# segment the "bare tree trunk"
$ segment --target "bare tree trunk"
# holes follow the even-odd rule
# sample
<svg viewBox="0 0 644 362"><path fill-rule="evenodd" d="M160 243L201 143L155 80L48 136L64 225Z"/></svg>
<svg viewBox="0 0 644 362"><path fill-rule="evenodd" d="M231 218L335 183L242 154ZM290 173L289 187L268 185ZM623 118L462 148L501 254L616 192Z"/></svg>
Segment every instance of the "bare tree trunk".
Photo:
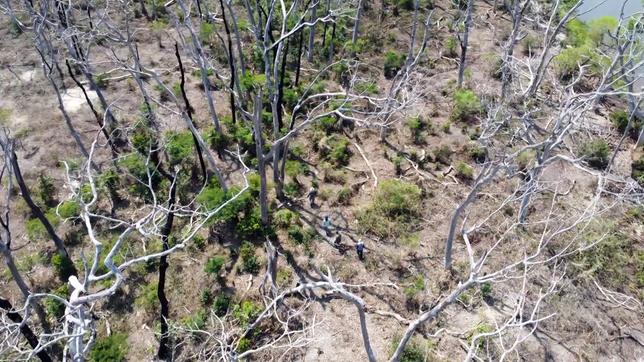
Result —
<svg viewBox="0 0 644 362"><path fill-rule="evenodd" d="M462 38L459 37L460 41L461 50L460 54L460 58L458 78L458 88L462 88L463 84L464 74L466 67L466 56L468 47L469 37L469 33L472 21L473 6L474 0L468 0L468 5L467 5L465 25L464 33Z"/></svg>
<svg viewBox="0 0 644 362"><path fill-rule="evenodd" d="M192 113L192 108L187 97L185 90L185 73L181 59L179 51L178 45L179 44L175 43L175 54L177 58L179 65L181 77L180 87L183 99L185 103L185 110L191 122L193 122ZM191 129L192 134L195 147L198 157L203 176L203 184L206 185L208 178L207 169L203 158L202 151L201 147L193 130Z"/></svg>
<svg viewBox="0 0 644 362"><path fill-rule="evenodd" d="M230 31L226 17L224 3L223 5L223 0L220 0L220 4L222 12L222 17L227 38L228 57L230 70L231 74L229 88L230 86L230 102L232 121L234 123L236 123L236 118L235 93L234 91L236 74L235 66L234 55L232 47L232 40Z"/></svg>
<svg viewBox="0 0 644 362"><path fill-rule="evenodd" d="M13 308L9 300L0 297L0 309L5 310L8 318L13 322L20 325L20 331L24 338L25 338L32 349L35 349L39 347L39 341L37 336L33 332L26 322L24 322L20 314L12 311ZM50 357L45 350L41 350L35 354L42 362L49 362L53 361Z"/></svg>
<svg viewBox="0 0 644 362"><path fill-rule="evenodd" d="M480 173L475 181L474 185L464 201L456 208L451 218L450 222L448 235L446 240L446 244L444 265L446 269L450 269L452 262L452 254L453 242L455 235L456 227L463 211L467 208L467 206L473 202L478 193L481 188L493 179L499 169L498 166L487 165Z"/></svg>
<svg viewBox="0 0 644 362"><path fill-rule="evenodd" d="M259 90L255 99L254 104L253 121L254 119L254 134L257 158L258 158L258 171L260 178L260 194L259 198L260 210L260 215L263 225L268 225L268 209L267 186L265 163L263 147L262 132L262 91ZM274 159L277 156L273 155Z"/></svg>
<svg viewBox="0 0 644 362"><path fill-rule="evenodd" d="M513 29L507 44L505 52L502 59L502 79L501 102L502 104L507 97L510 83L511 73L511 69L510 64L512 61L514 49L516 45L522 19L524 10L527 8L529 2L527 0L522 7L519 0L514 1L513 20Z"/></svg>
<svg viewBox="0 0 644 362"><path fill-rule="evenodd" d="M318 1L315 1L311 10L311 22L314 24L309 27L309 37L307 55L307 61L312 63L314 46L315 32L315 22L317 15L317 7L319 3Z"/></svg>
<svg viewBox="0 0 644 362"><path fill-rule="evenodd" d="M357 13L352 34L352 44L355 44L357 40L359 34L359 30L360 22L363 10L363 0L359 0L357 9Z"/></svg>
<svg viewBox="0 0 644 362"><path fill-rule="evenodd" d="M62 240L56 233L53 227L40 208L34 202L22 176L15 152L11 150L11 166L23 198L36 218L42 223L50 237L51 237L59 254L64 257L69 258L69 255ZM77 275L77 272L74 267L74 274Z"/></svg>
<svg viewBox="0 0 644 362"><path fill-rule="evenodd" d="M157 289L157 294L160 304L160 337L157 355L160 360L168 360L171 356L170 352L168 328L169 308L169 302L166 296L165 292L166 272L169 265L167 261L167 255L162 255L159 261L159 277ZM167 251L169 248L168 240L172 229L174 218L174 213L173 209L176 197L176 175L170 178L171 187L166 221L161 232L162 240L162 251Z"/></svg>

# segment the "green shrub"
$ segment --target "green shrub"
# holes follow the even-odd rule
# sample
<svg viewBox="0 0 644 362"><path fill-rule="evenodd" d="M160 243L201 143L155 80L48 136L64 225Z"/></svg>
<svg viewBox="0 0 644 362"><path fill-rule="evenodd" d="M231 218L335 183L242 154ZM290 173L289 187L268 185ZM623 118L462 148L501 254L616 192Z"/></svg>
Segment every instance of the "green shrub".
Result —
<svg viewBox="0 0 644 362"><path fill-rule="evenodd" d="M455 121L468 121L474 117L478 116L482 111L482 107L479 98L472 90L466 89L457 89L454 94L454 104L452 112L450 116L450 120Z"/></svg>
<svg viewBox="0 0 644 362"><path fill-rule="evenodd" d="M37 190L38 196L45 206L51 206L53 203L56 190L53 183L53 179L49 176L43 175L41 174L38 178L38 186Z"/></svg>
<svg viewBox="0 0 644 362"><path fill-rule="evenodd" d="M523 53L526 55L530 55L528 54L534 53L534 50L539 48L540 44L540 40L538 37L528 34L522 41Z"/></svg>
<svg viewBox="0 0 644 362"><path fill-rule="evenodd" d="M61 218L65 219L74 217L78 217L81 211L79 203L73 200L67 200L60 204L57 211Z"/></svg>
<svg viewBox="0 0 644 362"><path fill-rule="evenodd" d="M434 151L434 156L436 160L437 161L443 164L448 165L449 165L451 161L451 157L453 153L452 149L447 145L443 145Z"/></svg>
<svg viewBox="0 0 644 362"><path fill-rule="evenodd" d="M613 112L609 113L609 118L613 125L621 132L625 132L629 122L630 114L625 111L622 110ZM631 122L631 128L628 134L635 140L638 138L642 128L644 125L644 120L634 116Z"/></svg>
<svg viewBox="0 0 644 362"><path fill-rule="evenodd" d="M255 246L248 242L249 241L244 241L240 247L239 252L240 257L242 262L242 270L252 274L258 273L260 265L257 259L255 251Z"/></svg>
<svg viewBox="0 0 644 362"><path fill-rule="evenodd" d="M234 306L232 312L233 317L243 326L246 326L255 320L259 315L262 310L261 306L257 303L250 300L243 300L242 302Z"/></svg>
<svg viewBox="0 0 644 362"><path fill-rule="evenodd" d="M591 48L585 46L580 47L568 48L563 50L554 58L557 72L561 80L569 80L578 74L579 69L579 65L588 62L591 57Z"/></svg>
<svg viewBox="0 0 644 362"><path fill-rule="evenodd" d="M480 146L476 143L472 143L468 148L468 153L471 158L476 162L478 163L482 163L486 161L487 155L487 151L485 147Z"/></svg>
<svg viewBox="0 0 644 362"><path fill-rule="evenodd" d="M492 284L488 282L487 282L480 284L480 289L481 295L482 297L487 299L491 297L492 293Z"/></svg>
<svg viewBox="0 0 644 362"><path fill-rule="evenodd" d="M205 327L206 323L207 316L206 311L200 310L188 316L184 319L184 324L189 328L195 330L201 330Z"/></svg>
<svg viewBox="0 0 644 362"><path fill-rule="evenodd" d="M46 310L48 314L57 318L61 318L64 314L66 308L64 303L57 299L51 298L46 298L44 304ZM65 299L69 298L69 288L67 282L54 290L50 292L50 293L58 296Z"/></svg>
<svg viewBox="0 0 644 362"><path fill-rule="evenodd" d="M288 209L281 209L273 214L273 222L276 227L281 228L287 228L291 225L299 220L299 215Z"/></svg>
<svg viewBox="0 0 644 362"><path fill-rule="evenodd" d="M214 24L208 22L202 21L200 24L199 34L199 38L202 43L205 44L212 46L213 40L213 34L215 30Z"/></svg>
<svg viewBox="0 0 644 362"><path fill-rule="evenodd" d="M123 333L114 333L106 337L97 338L89 354L90 361L95 362L121 362L126 360L126 355L128 351L127 335Z"/></svg>
<svg viewBox="0 0 644 362"><path fill-rule="evenodd" d="M225 316L228 311L231 299L230 296L226 294L221 293L216 296L216 297L213 304L213 310L216 315L220 317Z"/></svg>
<svg viewBox="0 0 644 362"><path fill-rule="evenodd" d="M421 274L417 274L406 279L406 283L404 289L405 296L409 299L414 299L425 290L425 279Z"/></svg>
<svg viewBox="0 0 644 362"><path fill-rule="evenodd" d="M292 177L293 181L298 182L297 177L298 176L303 174L308 171L308 166L305 164L299 161L295 160L287 160L285 166L285 172L287 176Z"/></svg>
<svg viewBox="0 0 644 362"><path fill-rule="evenodd" d="M425 127L425 125L421 117L418 116L411 118L407 121L407 125L410 130L414 143L418 144L422 144L424 141L423 135L423 131Z"/></svg>
<svg viewBox="0 0 644 362"><path fill-rule="evenodd" d="M408 342L404 348L402 353L400 357L400 362L420 362L433 361L430 355L430 351L429 351L432 346L430 343L423 343L420 338L412 338ZM390 353L392 356L398 346L400 342L401 338L400 336L395 336L392 341L390 349Z"/></svg>
<svg viewBox="0 0 644 362"><path fill-rule="evenodd" d="M70 276L74 275L75 271L74 265L72 261L69 257L63 256L57 253L52 256L51 262L59 278L63 282L67 282Z"/></svg>
<svg viewBox="0 0 644 362"><path fill-rule="evenodd" d="M418 186L399 180L391 179L380 182L370 205L358 212L358 220L361 230L383 238L393 237L397 237L412 230L418 224L422 208L421 191Z"/></svg>
<svg viewBox="0 0 644 362"><path fill-rule="evenodd" d="M251 348L253 343L249 338L245 337L242 337L238 342L236 351L239 353L246 351Z"/></svg>
<svg viewBox="0 0 644 362"><path fill-rule="evenodd" d="M465 179L470 180L474 178L474 170L471 166L466 163L462 162L460 162L456 165L455 169L458 177Z"/></svg>
<svg viewBox="0 0 644 362"><path fill-rule="evenodd" d="M344 186L338 191L337 196L337 200L338 204L343 205L347 205L351 202L350 201L353 196L353 192L349 186Z"/></svg>
<svg viewBox="0 0 644 362"><path fill-rule="evenodd" d="M109 75L105 73L101 73L99 74L94 76L93 80L98 88L103 89L107 87L109 83L108 76Z"/></svg>
<svg viewBox="0 0 644 362"><path fill-rule="evenodd" d="M134 303L137 308L142 309L148 312L154 311L157 307L159 302L157 292L158 287L157 282L151 281L143 286L140 291L136 298Z"/></svg>
<svg viewBox="0 0 644 362"><path fill-rule="evenodd" d="M602 139L590 141L584 144L581 151L588 164L592 167L598 169L604 169L608 165L610 153L610 148L608 144Z"/></svg>
<svg viewBox="0 0 644 362"><path fill-rule="evenodd" d="M28 220L25 224L27 238L31 241L37 241L43 239L48 235L46 230L43 224L37 218L33 218ZM56 215L48 211L45 215L51 224L55 227L59 220Z"/></svg>
<svg viewBox="0 0 644 362"><path fill-rule="evenodd" d="M454 37L449 37L445 43L445 46L444 55L449 58L454 58L458 56L458 40Z"/></svg>
<svg viewBox="0 0 644 362"><path fill-rule="evenodd" d="M638 182L641 186L644 186L644 157L641 158L633 161L631 167L632 165L632 170L631 174L632 178Z"/></svg>
<svg viewBox="0 0 644 362"><path fill-rule="evenodd" d="M349 149L349 141L345 138L341 136L336 135L332 135L323 139L322 155L326 161L336 166L344 166L348 164L350 159L351 153Z"/></svg>
<svg viewBox="0 0 644 362"><path fill-rule="evenodd" d="M338 123L338 119L335 117L330 116L326 116L319 119L315 122L315 124L314 128L320 130L324 131L326 135L329 135L333 132L339 130L335 127Z"/></svg>
<svg viewBox="0 0 644 362"><path fill-rule="evenodd" d="M385 54L384 69L384 74L387 79L390 79L394 77L402 67L406 58L405 55L396 53L397 52L389 51Z"/></svg>
<svg viewBox="0 0 644 362"><path fill-rule="evenodd" d="M178 132L171 131L166 134L166 151L171 165L177 165L183 162L192 156L194 151L194 142L192 133L190 131Z"/></svg>
<svg viewBox="0 0 644 362"><path fill-rule="evenodd" d="M205 273L211 274L218 275L223 266L226 264L227 260L225 256L217 255L216 256L209 258L204 269Z"/></svg>

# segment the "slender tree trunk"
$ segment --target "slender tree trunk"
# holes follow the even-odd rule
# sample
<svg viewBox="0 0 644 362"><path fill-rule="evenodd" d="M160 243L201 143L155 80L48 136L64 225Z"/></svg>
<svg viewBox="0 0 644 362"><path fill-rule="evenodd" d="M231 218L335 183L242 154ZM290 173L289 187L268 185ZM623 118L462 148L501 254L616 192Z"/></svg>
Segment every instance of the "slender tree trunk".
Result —
<svg viewBox="0 0 644 362"><path fill-rule="evenodd" d="M315 21L317 17L317 7L319 3L319 2L316 1L313 6L311 10L311 21L314 24L309 27L309 36L307 56L307 60L308 62L312 62L313 58L314 44L315 36Z"/></svg>
<svg viewBox="0 0 644 362"><path fill-rule="evenodd" d="M261 220L264 225L268 225L268 211L267 188L266 174L264 154L263 148L261 110L262 112L262 92L259 90L254 102L254 112L253 116L254 120L254 134L256 150L256 154L258 161L258 172L260 176L260 194L259 199ZM274 154L273 157L277 157Z"/></svg>
<svg viewBox="0 0 644 362"><path fill-rule="evenodd" d="M169 360L171 356L171 350L169 344L168 323L169 313L169 302L166 296L165 292L166 272L169 265L167 261L167 255L163 255L160 259L159 264L159 278L157 290L157 295L161 306L160 313L160 329L161 335L159 343L159 347L157 355L160 360ZM176 197L176 174L170 178L171 186L167 218L162 230L162 250L166 252L169 248L168 240L172 229L174 217L174 213L173 209Z"/></svg>
<svg viewBox="0 0 644 362"><path fill-rule="evenodd" d="M303 30L300 30L298 41L298 48L296 64L295 84L296 88L299 84L300 70L301 64L301 60L303 44Z"/></svg>
<svg viewBox="0 0 644 362"><path fill-rule="evenodd" d="M61 238L56 233L53 227L40 208L34 202L22 176L15 152L11 151L11 166L23 198L36 218L42 223L50 237L51 237L59 254L64 257L69 258L69 255ZM73 275L77 275L77 272L74 267Z"/></svg>
<svg viewBox="0 0 644 362"><path fill-rule="evenodd" d="M355 44L358 38L359 34L359 30L360 22L363 10L363 0L359 0L357 9L357 13L352 34L352 44Z"/></svg>
<svg viewBox="0 0 644 362"><path fill-rule="evenodd" d="M333 61L334 56L334 52L335 42L334 44L335 39L336 27L336 23L334 22L332 27L332 31L331 38L329 46L329 57L328 61L331 62Z"/></svg>
<svg viewBox="0 0 644 362"><path fill-rule="evenodd" d="M510 84L511 73L510 64L512 60L514 49L516 45L521 22L522 21L523 11L528 3L527 1L522 9L519 0L516 0L514 5L513 16L513 27L512 32L508 41L506 51L502 59L502 78L501 101L502 103L507 98Z"/></svg>
<svg viewBox="0 0 644 362"><path fill-rule="evenodd" d="M185 105L185 110L190 120L194 125L192 114L192 108L187 97L185 90L185 70L184 70L179 51L178 45L179 44L175 43L175 54L177 58L179 65L181 75L181 79L180 86L181 92ZM195 147L198 157L200 166L202 171L203 179L203 184L206 185L208 178L207 169L204 161L201 148L197 137L192 129L191 130Z"/></svg>
<svg viewBox="0 0 644 362"><path fill-rule="evenodd" d="M20 332L25 338L32 349L35 349L39 347L39 341L37 336L33 332L26 322L25 323L19 313L14 312L11 303L6 299L0 297L0 309L5 310L8 318L13 322L20 325ZM51 362L52 360L45 350L42 350L36 353L36 355L42 362Z"/></svg>
<svg viewBox="0 0 644 362"><path fill-rule="evenodd" d="M461 46L460 58L458 78L458 88L462 88L464 76L464 74L466 67L466 56L468 47L469 37L469 33L472 21L473 6L474 0L468 0L468 3L466 13L465 27L463 36L460 42Z"/></svg>
<svg viewBox="0 0 644 362"><path fill-rule="evenodd" d="M222 0L220 0L220 4L222 11L222 17L227 38L228 58L230 70L231 74L229 88L230 86L230 102L232 121L234 123L236 123L236 111L234 91L236 74L235 67L234 55L233 51L231 34L229 29L228 22L226 18L225 7Z"/></svg>

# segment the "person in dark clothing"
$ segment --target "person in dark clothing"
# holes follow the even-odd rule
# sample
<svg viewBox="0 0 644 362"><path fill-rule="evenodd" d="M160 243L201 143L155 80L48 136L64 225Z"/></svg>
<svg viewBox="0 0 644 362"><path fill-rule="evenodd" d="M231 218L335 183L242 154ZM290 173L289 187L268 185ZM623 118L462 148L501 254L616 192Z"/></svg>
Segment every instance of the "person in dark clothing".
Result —
<svg viewBox="0 0 644 362"><path fill-rule="evenodd" d="M309 201L310 207L314 207L315 205L315 199L317 195L318 191L317 188L313 187L311 187L311 188L307 194L307 197Z"/></svg>
<svg viewBox="0 0 644 362"><path fill-rule="evenodd" d="M341 240L341 235L339 232L334 239L333 243L336 248L340 246Z"/></svg>
<svg viewBox="0 0 644 362"><path fill-rule="evenodd" d="M363 243L362 239L359 239L355 246L359 259L362 260L364 259L364 241Z"/></svg>

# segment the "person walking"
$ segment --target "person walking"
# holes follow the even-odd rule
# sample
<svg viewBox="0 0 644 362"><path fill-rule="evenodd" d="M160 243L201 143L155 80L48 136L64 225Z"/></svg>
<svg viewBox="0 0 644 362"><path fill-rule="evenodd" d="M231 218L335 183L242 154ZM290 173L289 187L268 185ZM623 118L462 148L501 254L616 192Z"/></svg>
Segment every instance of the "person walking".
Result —
<svg viewBox="0 0 644 362"><path fill-rule="evenodd" d="M322 228L325 232L327 237L331 235L331 230L332 224L329 215L325 215L322 221Z"/></svg>
<svg viewBox="0 0 644 362"><path fill-rule="evenodd" d="M355 246L359 259L362 260L364 259L364 241L363 243L362 239L359 239Z"/></svg>
<svg viewBox="0 0 644 362"><path fill-rule="evenodd" d="M314 186L312 186L306 196L308 197L310 207L313 208L315 205L315 200L318 193L318 191L316 187Z"/></svg>

